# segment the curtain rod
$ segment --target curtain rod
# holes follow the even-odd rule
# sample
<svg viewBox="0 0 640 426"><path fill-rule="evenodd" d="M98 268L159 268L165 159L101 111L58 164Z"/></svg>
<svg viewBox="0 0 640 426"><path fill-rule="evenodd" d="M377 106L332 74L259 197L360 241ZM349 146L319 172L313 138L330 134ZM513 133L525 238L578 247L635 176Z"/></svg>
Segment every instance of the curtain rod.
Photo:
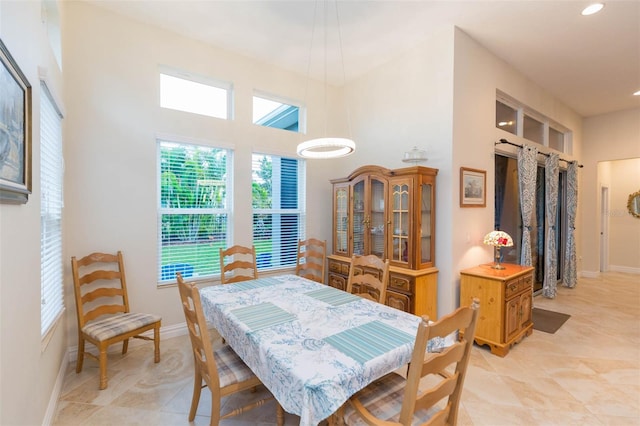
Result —
<svg viewBox="0 0 640 426"><path fill-rule="evenodd" d="M519 148L523 148L523 145L520 145L509 141L505 139L500 139L499 141L494 143L494 145L503 144L508 144ZM584 166L574 161L567 160L559 157L559 161L563 161L567 163L573 163L575 162L580 169ZM547 153L542 152L538 152L538 154L543 155L549 158L549 154Z"/></svg>

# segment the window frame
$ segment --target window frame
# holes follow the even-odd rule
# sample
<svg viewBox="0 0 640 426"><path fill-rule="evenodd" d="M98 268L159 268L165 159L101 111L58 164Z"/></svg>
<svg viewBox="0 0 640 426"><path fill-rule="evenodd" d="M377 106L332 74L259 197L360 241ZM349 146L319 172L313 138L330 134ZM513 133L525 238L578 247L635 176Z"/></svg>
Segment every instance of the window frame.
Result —
<svg viewBox="0 0 640 426"><path fill-rule="evenodd" d="M40 180L41 200L40 209L41 305L40 319L43 350L50 340L57 325L65 312L63 268L63 246L64 172L63 144L62 123L64 116L57 97L51 91L45 77L41 76L40 83L41 90L40 125ZM54 126L52 134L42 126ZM58 118L54 123L47 120L54 117ZM49 211L50 203L55 203L52 207L53 213ZM56 140L50 140L47 136L54 136ZM53 300L53 305L47 302Z"/></svg>
<svg viewBox="0 0 640 426"><path fill-rule="evenodd" d="M252 243L256 248L258 260L258 271L272 271L291 268L295 267L297 252L297 241L306 238L306 160L287 155L271 153L267 151L254 150L252 153L252 161L251 165L252 175L251 181L252 187L252 198L251 202L252 208ZM272 208L256 208L254 205L253 188L254 183L254 165L256 156L267 156L273 158L293 160L297 163L296 184L296 190L297 208L281 208L282 200L280 191L272 191L271 199L277 199L278 207L274 207L272 202ZM279 252L270 252L273 257L269 258L270 266L264 266L264 261L260 259L261 249L261 245L256 234L255 215L297 215L297 227L295 243L291 242L286 246L286 251L284 256ZM278 182L282 182L280 173L273 172L271 186L276 187ZM276 237L280 242L283 238L283 234L281 233ZM276 182L274 184L274 174Z"/></svg>
<svg viewBox="0 0 640 426"><path fill-rule="evenodd" d="M162 65L159 68L158 79L158 104L162 109L166 109L174 111L178 111L190 114L202 115L202 116L224 120L234 120L234 86L232 82L200 75L190 72ZM226 112L226 117L221 117L207 114L162 106L162 75L166 75L175 78L212 87L226 91L226 100L225 104Z"/></svg>
<svg viewBox="0 0 640 426"><path fill-rule="evenodd" d="M497 106L495 113L495 127L503 131L517 136L561 153L571 154L571 142L573 132L564 126L518 101L497 89L496 94L496 101L504 105L517 111L516 132L514 133L499 126L497 120ZM542 142L526 138L524 135L524 123L526 117L541 123L543 127ZM550 128L562 135L562 149L559 150L550 144Z"/></svg>
<svg viewBox="0 0 640 426"><path fill-rule="evenodd" d="M263 127L271 128L289 131L295 133L306 134L306 108L302 102L291 99L285 97L254 89L252 96L252 124ZM255 106L254 102L256 97L269 101L271 101L298 108L298 129L294 130L266 125L254 120L253 115Z"/></svg>
<svg viewBox="0 0 640 426"><path fill-rule="evenodd" d="M176 281L175 277L168 279L162 279L166 272L163 267L163 215L226 215L224 237L217 240L217 243L211 242L205 244L227 247L232 240L233 214L233 148L222 144L205 141L196 141L185 138L163 135L157 135L156 139L157 171L157 244L158 255L156 276L158 288L164 287L168 285L175 285ZM224 205L220 207L189 207L179 208L162 206L162 147L164 143L195 149L204 149L225 151L226 155L225 168L226 177L224 187ZM220 275L219 266L219 253L214 246L208 257L206 252L194 259L199 261L202 257L210 262L213 273L201 274L194 270L192 276L186 277L196 281L203 280L219 279ZM167 265L176 264L174 262Z"/></svg>

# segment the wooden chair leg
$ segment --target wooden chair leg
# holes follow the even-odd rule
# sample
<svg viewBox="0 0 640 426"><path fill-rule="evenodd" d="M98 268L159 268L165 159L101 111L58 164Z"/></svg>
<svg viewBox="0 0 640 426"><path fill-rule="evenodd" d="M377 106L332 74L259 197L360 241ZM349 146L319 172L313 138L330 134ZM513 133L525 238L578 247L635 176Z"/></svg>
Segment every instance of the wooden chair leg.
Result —
<svg viewBox="0 0 640 426"><path fill-rule="evenodd" d="M79 340L77 354L76 373L80 373L82 371L83 365L84 356L85 344L84 338L80 335Z"/></svg>
<svg viewBox="0 0 640 426"><path fill-rule="evenodd" d="M277 426L283 426L284 424L284 410L280 404L276 401L276 406L277 404L276 410L276 414Z"/></svg>
<svg viewBox="0 0 640 426"><path fill-rule="evenodd" d="M124 339L123 342L122 353L123 355L127 353L128 347L129 339Z"/></svg>
<svg viewBox="0 0 640 426"><path fill-rule="evenodd" d="M101 347L99 357L100 379L100 385L99 389L102 390L107 388L107 347Z"/></svg>
<svg viewBox="0 0 640 426"><path fill-rule="evenodd" d="M154 362L157 363L160 361L160 325L157 325L154 329Z"/></svg>
<svg viewBox="0 0 640 426"><path fill-rule="evenodd" d="M200 373L198 369L196 368L194 379L194 385L190 410L189 415L189 422L192 422L194 420L199 403L202 387L202 378Z"/></svg>

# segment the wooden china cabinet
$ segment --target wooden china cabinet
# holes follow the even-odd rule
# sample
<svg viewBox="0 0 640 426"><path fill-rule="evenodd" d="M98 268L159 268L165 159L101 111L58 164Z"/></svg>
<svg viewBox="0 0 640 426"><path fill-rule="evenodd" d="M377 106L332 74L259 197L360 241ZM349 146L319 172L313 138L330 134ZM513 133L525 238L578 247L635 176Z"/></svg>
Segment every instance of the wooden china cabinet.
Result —
<svg viewBox="0 0 640 426"><path fill-rule="evenodd" d="M373 255L390 260L390 275L386 300L387 305L419 315L428 315L433 319L437 318L437 270L434 265L435 237L435 188L437 169L416 166L392 170L377 166L368 165L357 169L345 178L332 180L333 188L333 254L328 256L329 268L329 285L345 290L352 255Z"/></svg>

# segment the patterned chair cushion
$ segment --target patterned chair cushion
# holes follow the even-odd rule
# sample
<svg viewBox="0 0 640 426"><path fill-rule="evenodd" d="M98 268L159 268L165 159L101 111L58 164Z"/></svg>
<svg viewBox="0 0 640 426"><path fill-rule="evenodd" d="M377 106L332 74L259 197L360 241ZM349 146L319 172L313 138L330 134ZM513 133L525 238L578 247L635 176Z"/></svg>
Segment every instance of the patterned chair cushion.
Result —
<svg viewBox="0 0 640 426"><path fill-rule="evenodd" d="M140 313L124 313L115 315L86 324L82 329L85 334L98 341L103 341L111 338L134 330L141 327L152 324L161 320L159 315Z"/></svg>
<svg viewBox="0 0 640 426"><path fill-rule="evenodd" d="M391 373L372 383L353 397L358 399L370 413L382 420L398 422L404 394L405 378L395 373ZM362 418L355 410L351 404L347 404L345 408L345 414L344 419L346 424L350 426L360 426L367 425ZM419 425L428 421L437 410L420 410L415 413L413 420L412 425Z"/></svg>
<svg viewBox="0 0 640 426"><path fill-rule="evenodd" d="M221 387L248 380L255 376L251 370L233 350L230 346L225 345L214 351L214 356L218 372Z"/></svg>

